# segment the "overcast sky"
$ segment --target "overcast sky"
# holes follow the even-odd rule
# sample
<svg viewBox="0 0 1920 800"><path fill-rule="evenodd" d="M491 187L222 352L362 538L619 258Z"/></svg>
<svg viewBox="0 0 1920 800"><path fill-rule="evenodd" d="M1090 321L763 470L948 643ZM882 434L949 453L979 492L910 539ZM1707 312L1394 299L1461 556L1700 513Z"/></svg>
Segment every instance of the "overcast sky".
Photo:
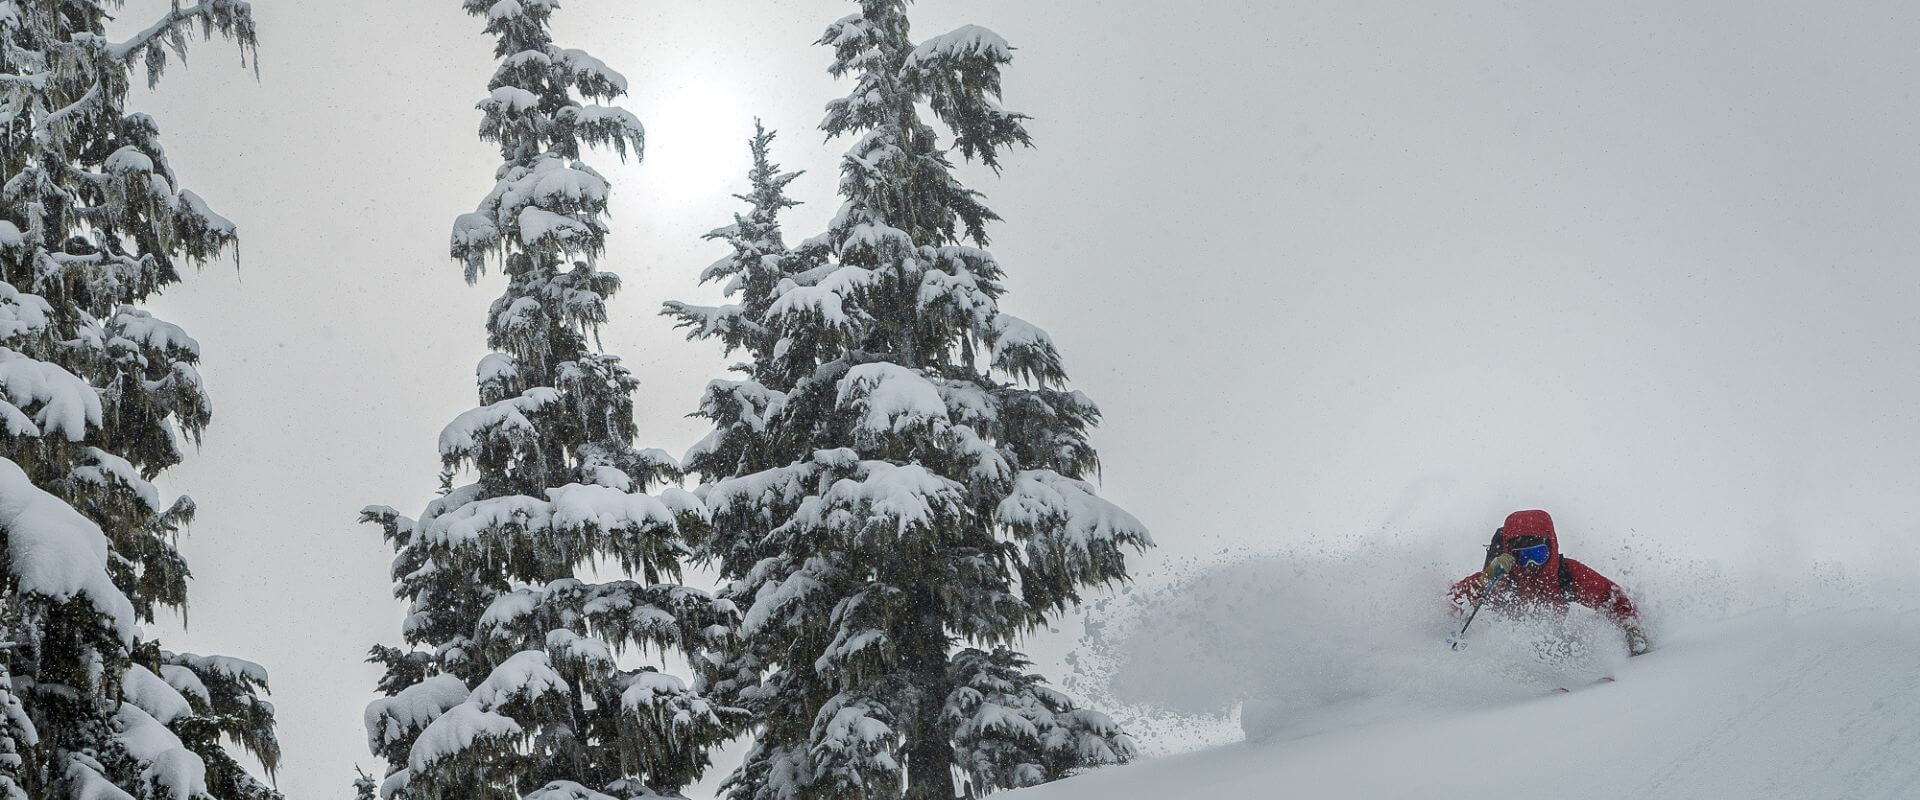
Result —
<svg viewBox="0 0 1920 800"><path fill-rule="evenodd" d="M913 9L920 36L982 23L1016 45L1006 105L1032 114L1037 148L1008 158L1004 175L968 172L1006 221L991 231L1012 292L1003 307L1051 331L1079 387L1103 405L1104 493L1148 522L1161 546L1134 562L1143 582L1216 554L1323 538L1394 555L1454 548L1466 573L1489 529L1515 507L1554 510L1569 553L1599 563L1686 556L1797 570L1818 560L1910 559L1917 522L1920 382L1915 66L1920 17L1910 3L1348 3L924 0ZM475 137L492 44L456 2L258 2L261 77L238 67L230 45L205 44L134 105L155 115L182 181L241 226L242 264L209 268L156 304L201 341L217 415L204 447L164 483L197 499L202 514L183 547L197 573L189 631L167 633L170 647L254 658L271 669L287 761L279 785L294 799L344 795L356 761L377 772L360 724L377 672L359 660L372 643L398 643L400 609L389 593L387 548L355 513L373 502L416 514L437 487L437 431L474 400L472 368L484 351L483 308L501 289L497 274L469 288L445 253L449 224L488 190L498 155ZM775 157L809 173L794 185L789 241L816 234L833 210L834 144L814 128L836 90L818 31L855 6L834 0L568 1L555 19L558 42L591 51L627 75L650 141L644 164L590 159L614 183L614 233L604 266L627 279L604 339L641 377L641 444L680 453L705 432L685 415L724 362L655 315L662 300L716 298L694 278L726 248L698 239L737 209L753 115L781 131ZM132 0L122 28L143 27L159 0Z"/></svg>

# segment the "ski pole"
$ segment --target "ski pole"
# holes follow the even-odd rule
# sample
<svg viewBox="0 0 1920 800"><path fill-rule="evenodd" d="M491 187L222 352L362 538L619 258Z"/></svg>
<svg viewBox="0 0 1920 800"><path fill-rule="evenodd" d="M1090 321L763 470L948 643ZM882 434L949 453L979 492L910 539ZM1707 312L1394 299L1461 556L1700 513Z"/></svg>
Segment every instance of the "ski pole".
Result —
<svg viewBox="0 0 1920 800"><path fill-rule="evenodd" d="M1485 587L1480 597L1475 603L1473 608L1463 627L1450 638L1450 649L1458 651L1465 645L1464 635L1489 595L1507 575L1507 571L1501 570Z"/></svg>

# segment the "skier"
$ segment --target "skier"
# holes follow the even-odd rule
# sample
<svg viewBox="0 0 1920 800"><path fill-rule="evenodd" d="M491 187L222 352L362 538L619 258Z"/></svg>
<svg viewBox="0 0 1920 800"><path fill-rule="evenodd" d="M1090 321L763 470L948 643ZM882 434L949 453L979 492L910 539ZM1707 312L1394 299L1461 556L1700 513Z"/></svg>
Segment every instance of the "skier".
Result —
<svg viewBox="0 0 1920 800"><path fill-rule="evenodd" d="M1576 602L1599 611L1622 629L1630 655L1641 656L1652 648L1641 627L1635 606L1616 583L1576 560L1561 555L1551 516L1543 510L1525 510L1512 513L1495 533L1483 571L1458 580L1449 593L1456 610L1472 607L1484 598L1489 606L1508 609L1547 608L1564 612L1569 603Z"/></svg>

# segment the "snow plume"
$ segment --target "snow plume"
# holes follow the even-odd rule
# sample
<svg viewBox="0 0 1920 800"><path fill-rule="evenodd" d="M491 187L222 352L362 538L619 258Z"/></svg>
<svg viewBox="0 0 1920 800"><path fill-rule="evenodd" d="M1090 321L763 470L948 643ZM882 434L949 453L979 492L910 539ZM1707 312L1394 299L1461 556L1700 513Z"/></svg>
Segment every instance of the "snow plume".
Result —
<svg viewBox="0 0 1920 800"><path fill-rule="evenodd" d="M1078 673L1066 688L1092 696L1133 732L1150 755L1240 740L1285 740L1372 723L1436 718L1538 698L1558 687L1579 687L1629 666L1619 631L1595 613L1576 606L1565 619L1515 618L1488 610L1473 623L1465 650L1449 651L1445 638L1462 625L1444 600L1448 585L1477 568L1477 548L1469 543L1442 554L1394 540L1218 558L1188 566L1178 578L1130 589L1095 606L1081 648L1068 658ZM1715 637L1733 621L1790 620L1833 609L1920 610L1920 589L1912 571L1824 562L1771 571L1720 562L1660 559L1655 549L1576 555L1621 583L1638 604L1657 651Z"/></svg>
<svg viewBox="0 0 1920 800"><path fill-rule="evenodd" d="M1477 620L1473 644L1466 652L1449 652L1444 642L1450 627L1458 629L1443 596L1446 586L1459 576L1433 565L1366 552L1344 557L1322 551L1261 556L1206 567L1167 586L1130 591L1089 615L1114 621L1089 628L1088 645L1075 659L1128 713L1117 714L1151 753L1240 739L1234 717L1249 738L1312 732L1320 718L1351 720L1369 708L1395 715L1539 694L1567 681L1592 681L1626 652L1592 646L1597 638L1579 615L1569 615L1569 640L1581 643L1562 652L1527 653L1527 633L1544 632L1549 623L1525 620ZM1488 665L1512 663L1515 669L1489 670Z"/></svg>

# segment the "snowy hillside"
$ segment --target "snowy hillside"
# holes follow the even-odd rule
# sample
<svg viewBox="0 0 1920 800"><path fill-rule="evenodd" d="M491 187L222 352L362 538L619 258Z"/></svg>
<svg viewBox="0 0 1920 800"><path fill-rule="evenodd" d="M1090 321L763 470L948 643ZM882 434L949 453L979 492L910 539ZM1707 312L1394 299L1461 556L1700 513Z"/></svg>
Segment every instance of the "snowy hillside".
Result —
<svg viewBox="0 0 1920 800"><path fill-rule="evenodd" d="M1247 740L1100 771L1009 795L1017 800L1162 800L1173 798L1347 797L1352 798L1920 798L1920 614L1910 582L1863 579L1831 564L1774 582L1693 564L1640 575L1636 586L1658 628L1659 649L1629 661L1599 625L1574 625L1576 646L1544 657L1533 646L1546 635L1539 625L1492 619L1465 653L1449 652L1431 632L1440 615L1405 611L1420 569L1356 571L1351 558L1276 558L1213 570L1181 585L1119 603L1135 620L1125 632L1098 635L1091 655L1117 699L1133 701L1147 740L1169 732L1167 708L1198 715L1212 707L1235 706ZM1586 676L1609 673L1618 682L1588 686ZM1578 687L1570 695L1551 692L1559 682Z"/></svg>

